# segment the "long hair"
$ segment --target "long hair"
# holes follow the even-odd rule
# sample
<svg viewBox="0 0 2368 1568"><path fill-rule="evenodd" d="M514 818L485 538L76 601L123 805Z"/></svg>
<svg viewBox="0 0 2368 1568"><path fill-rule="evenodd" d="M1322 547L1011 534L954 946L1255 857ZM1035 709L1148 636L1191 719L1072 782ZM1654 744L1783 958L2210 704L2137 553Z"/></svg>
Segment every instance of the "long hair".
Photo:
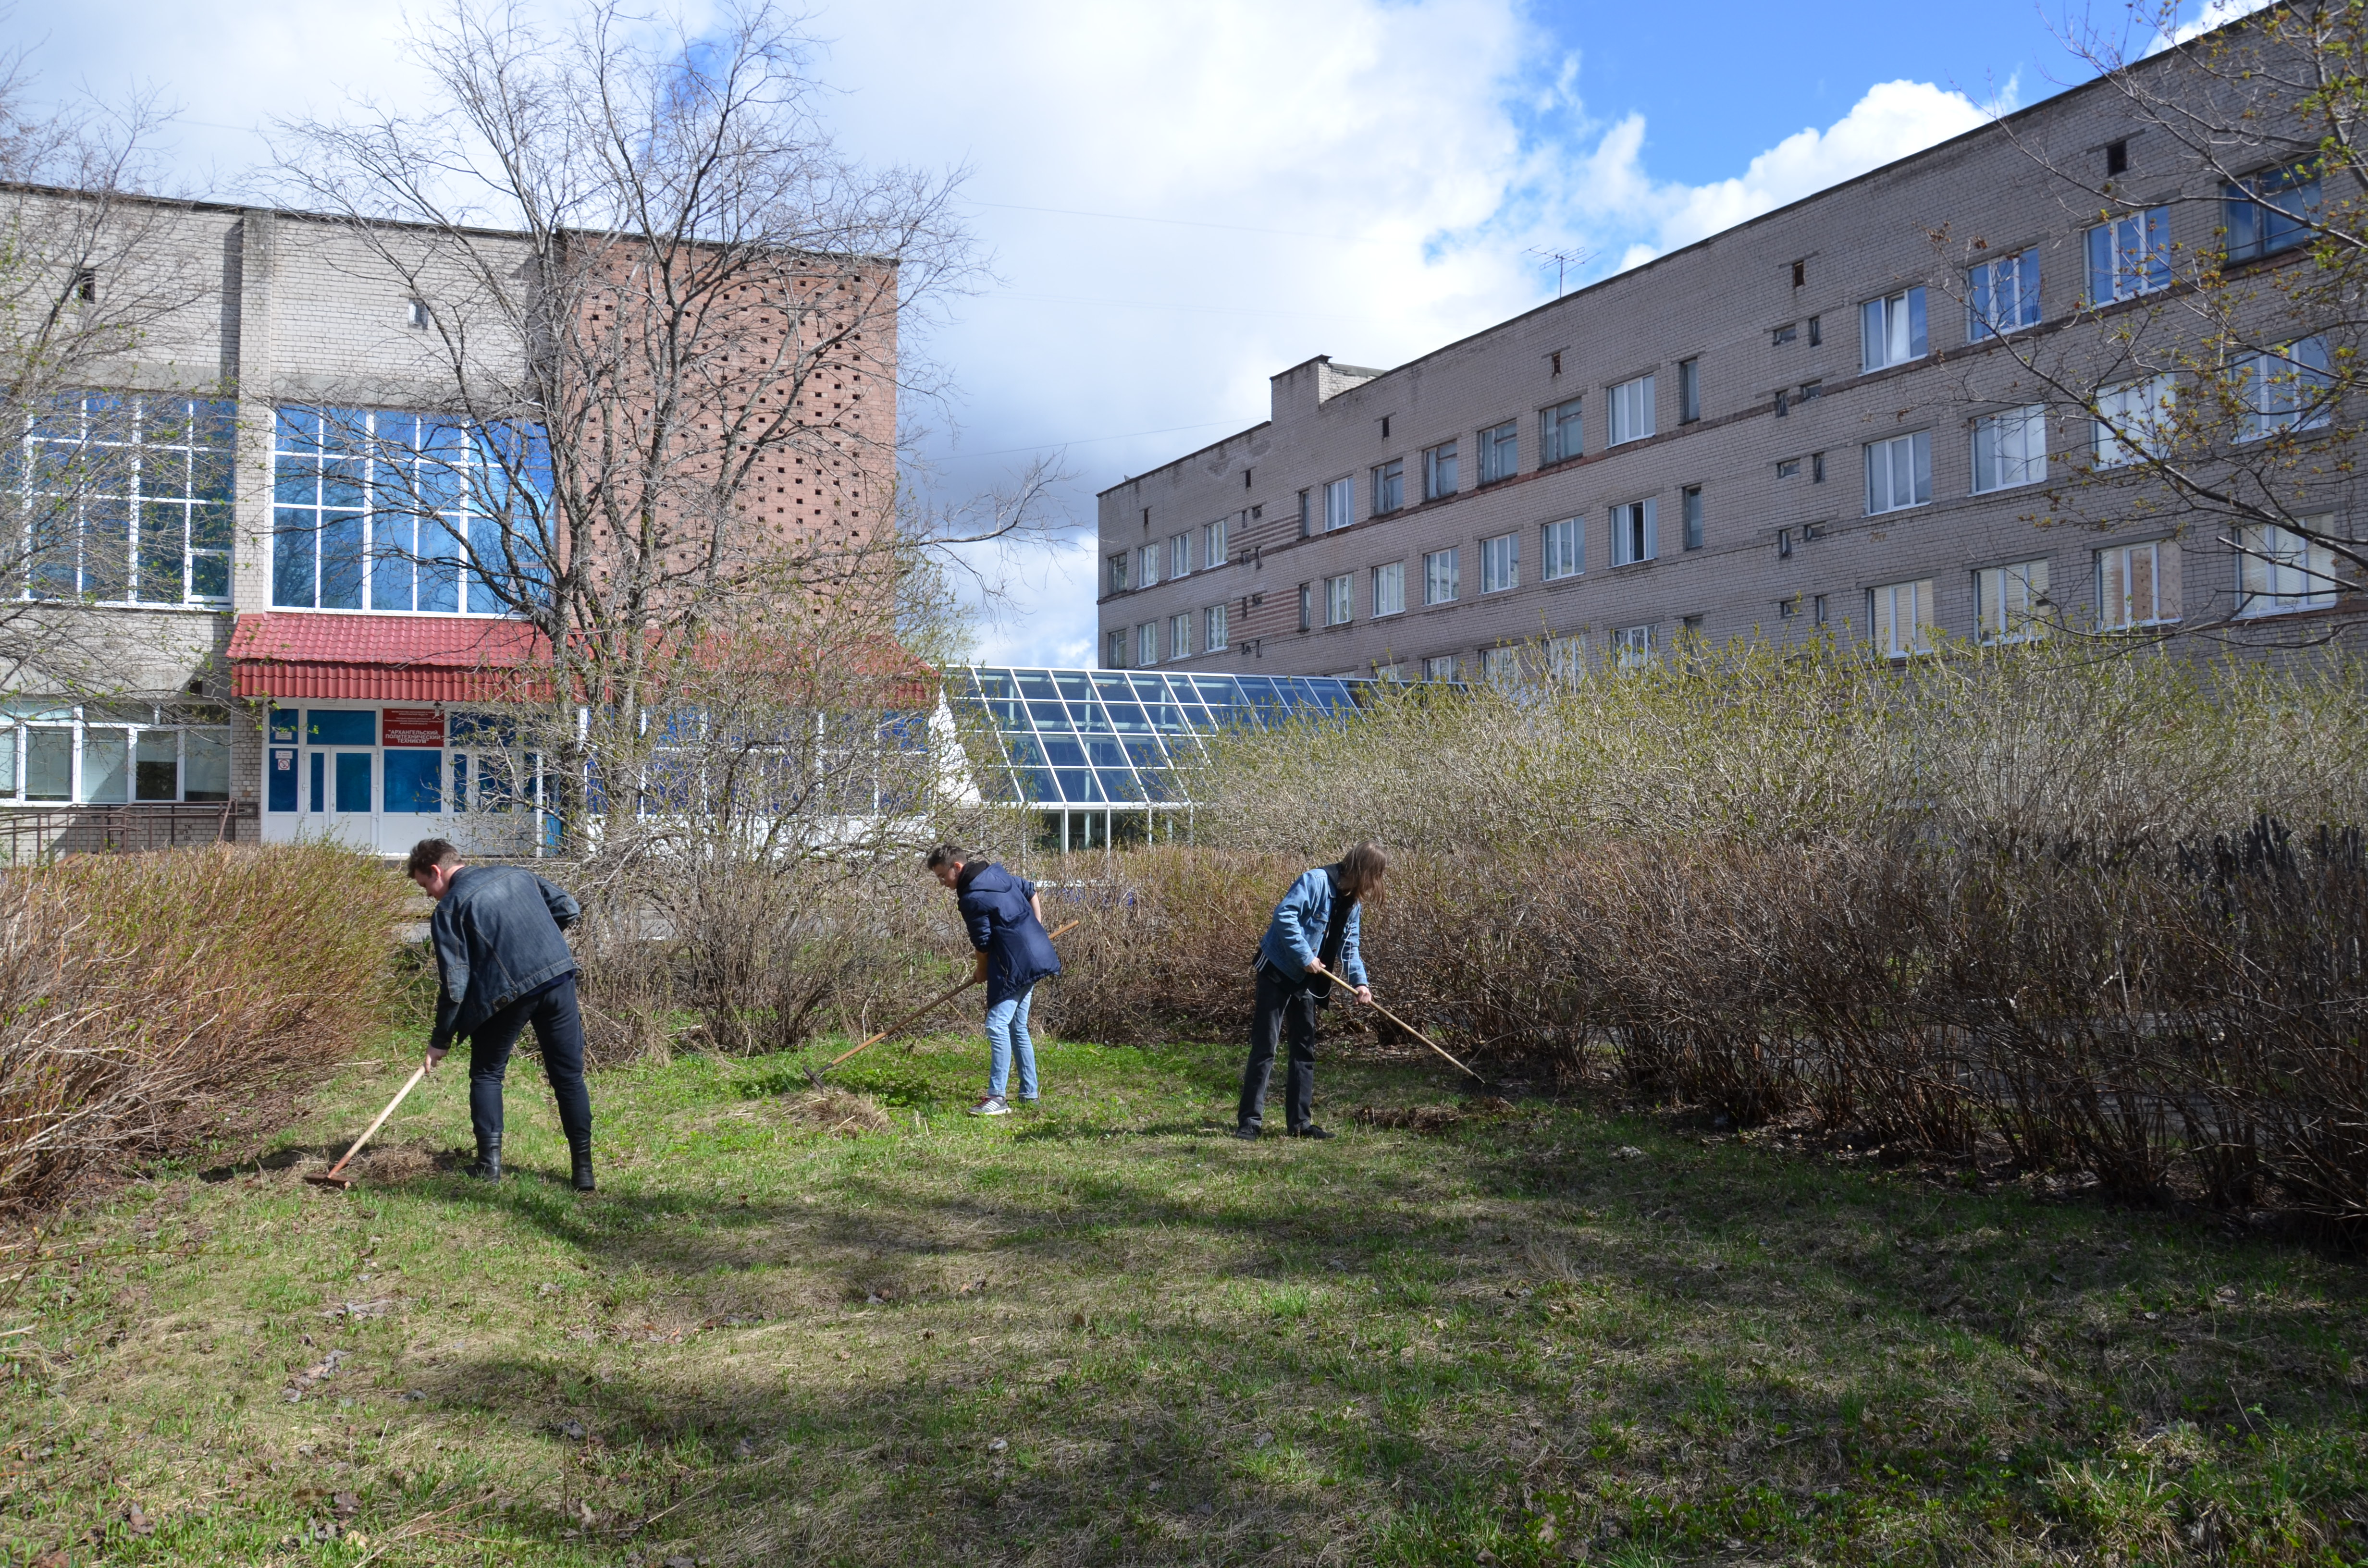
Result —
<svg viewBox="0 0 2368 1568"><path fill-rule="evenodd" d="M1356 844L1341 858L1339 865L1339 881L1342 891L1354 902L1379 904L1384 900L1383 883L1388 863L1383 849L1374 842L1368 840Z"/></svg>

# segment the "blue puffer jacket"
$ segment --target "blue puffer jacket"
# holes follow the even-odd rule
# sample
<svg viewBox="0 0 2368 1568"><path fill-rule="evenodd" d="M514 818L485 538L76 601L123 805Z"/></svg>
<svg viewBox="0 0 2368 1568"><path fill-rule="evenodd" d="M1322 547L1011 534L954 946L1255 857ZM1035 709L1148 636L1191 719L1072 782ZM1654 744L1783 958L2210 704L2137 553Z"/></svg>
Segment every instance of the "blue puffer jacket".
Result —
<svg viewBox="0 0 2368 1568"><path fill-rule="evenodd" d="M966 866L956 882L960 910L974 949L988 954L987 1006L1021 994L1038 982L1059 974L1062 968L1048 934L1030 904L1036 884L1015 877L998 864L976 863Z"/></svg>
<svg viewBox="0 0 2368 1568"><path fill-rule="evenodd" d="M438 1008L430 1047L447 1049L455 1036L468 1036L507 1004L578 968L561 933L580 919L580 906L570 894L519 867L496 865L461 868L431 918L430 931L439 971Z"/></svg>
<svg viewBox="0 0 2368 1568"><path fill-rule="evenodd" d="M1303 873L1278 904L1259 947L1259 959L1295 981L1303 977L1308 961L1317 957L1331 918L1333 897L1333 868L1319 868ZM1348 915L1338 972L1353 985L1369 984L1360 949L1361 907L1353 903Z"/></svg>

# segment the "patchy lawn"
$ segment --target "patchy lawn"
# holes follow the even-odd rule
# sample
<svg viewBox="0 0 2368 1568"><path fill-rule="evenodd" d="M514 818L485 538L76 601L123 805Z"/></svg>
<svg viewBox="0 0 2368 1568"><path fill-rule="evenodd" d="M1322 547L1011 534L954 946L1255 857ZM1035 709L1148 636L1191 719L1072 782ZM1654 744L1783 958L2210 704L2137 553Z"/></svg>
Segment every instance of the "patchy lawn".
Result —
<svg viewBox="0 0 2368 1568"><path fill-rule="evenodd" d="M1233 1141L1234 1051L1044 1045L1044 1108L992 1122L960 1115L983 1075L983 1046L945 1040L860 1057L840 1080L864 1096L813 1096L793 1064L693 1059L595 1078L604 1192L579 1202L534 1062L511 1079L511 1179L491 1189L438 1166L466 1138L464 1074L448 1069L414 1096L350 1195L301 1184L401 1080L393 1062L337 1085L274 1154L235 1169L167 1173L16 1248L0 1431L7 1562L75 1563L1472 1562L2357 1562L2368 1561L2367 1294L2360 1264L2145 1213L1945 1189L1563 1106L1454 1112L1450 1086L1420 1066L1326 1063L1318 1094L1334 1142Z"/></svg>

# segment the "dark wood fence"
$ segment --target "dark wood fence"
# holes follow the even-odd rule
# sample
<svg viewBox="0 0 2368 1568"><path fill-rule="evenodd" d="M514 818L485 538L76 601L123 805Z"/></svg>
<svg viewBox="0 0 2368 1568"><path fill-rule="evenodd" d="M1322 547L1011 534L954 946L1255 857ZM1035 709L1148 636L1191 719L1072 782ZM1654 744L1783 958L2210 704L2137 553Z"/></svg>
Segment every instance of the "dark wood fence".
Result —
<svg viewBox="0 0 2368 1568"><path fill-rule="evenodd" d="M255 801L55 807L0 811L0 864L22 864L63 854L138 852L254 838L257 807Z"/></svg>

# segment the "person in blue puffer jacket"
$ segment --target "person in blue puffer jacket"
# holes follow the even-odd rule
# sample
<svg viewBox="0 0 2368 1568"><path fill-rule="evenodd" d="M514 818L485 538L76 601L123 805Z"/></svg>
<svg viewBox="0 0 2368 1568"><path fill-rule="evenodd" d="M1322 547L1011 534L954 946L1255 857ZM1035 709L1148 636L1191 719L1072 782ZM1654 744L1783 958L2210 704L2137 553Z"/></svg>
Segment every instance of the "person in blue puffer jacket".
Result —
<svg viewBox="0 0 2368 1568"><path fill-rule="evenodd" d="M946 844L931 850L926 864L940 883L957 893L959 909L977 955L973 979L984 979L987 984L985 1027L991 1050L988 1090L969 1114L996 1117L1009 1113L1006 1093L1015 1055L1019 1065L1019 1100L1033 1106L1040 1091L1028 1020L1033 985L1061 972L1061 965L1043 924L1035 883L1014 876L1004 868Z"/></svg>
<svg viewBox="0 0 2368 1568"><path fill-rule="evenodd" d="M1258 949L1256 964L1256 1002L1237 1114L1236 1138L1256 1141L1262 1133L1264 1102L1280 1039L1288 1025L1290 1051L1285 1099L1286 1132L1291 1136L1323 1140L1333 1135L1311 1120L1317 1010L1328 1003L1332 974L1346 980L1361 1002L1372 1002L1360 949L1361 904L1380 899L1387 862L1381 847L1368 840L1354 846L1336 865L1315 868L1300 876L1277 905Z"/></svg>

